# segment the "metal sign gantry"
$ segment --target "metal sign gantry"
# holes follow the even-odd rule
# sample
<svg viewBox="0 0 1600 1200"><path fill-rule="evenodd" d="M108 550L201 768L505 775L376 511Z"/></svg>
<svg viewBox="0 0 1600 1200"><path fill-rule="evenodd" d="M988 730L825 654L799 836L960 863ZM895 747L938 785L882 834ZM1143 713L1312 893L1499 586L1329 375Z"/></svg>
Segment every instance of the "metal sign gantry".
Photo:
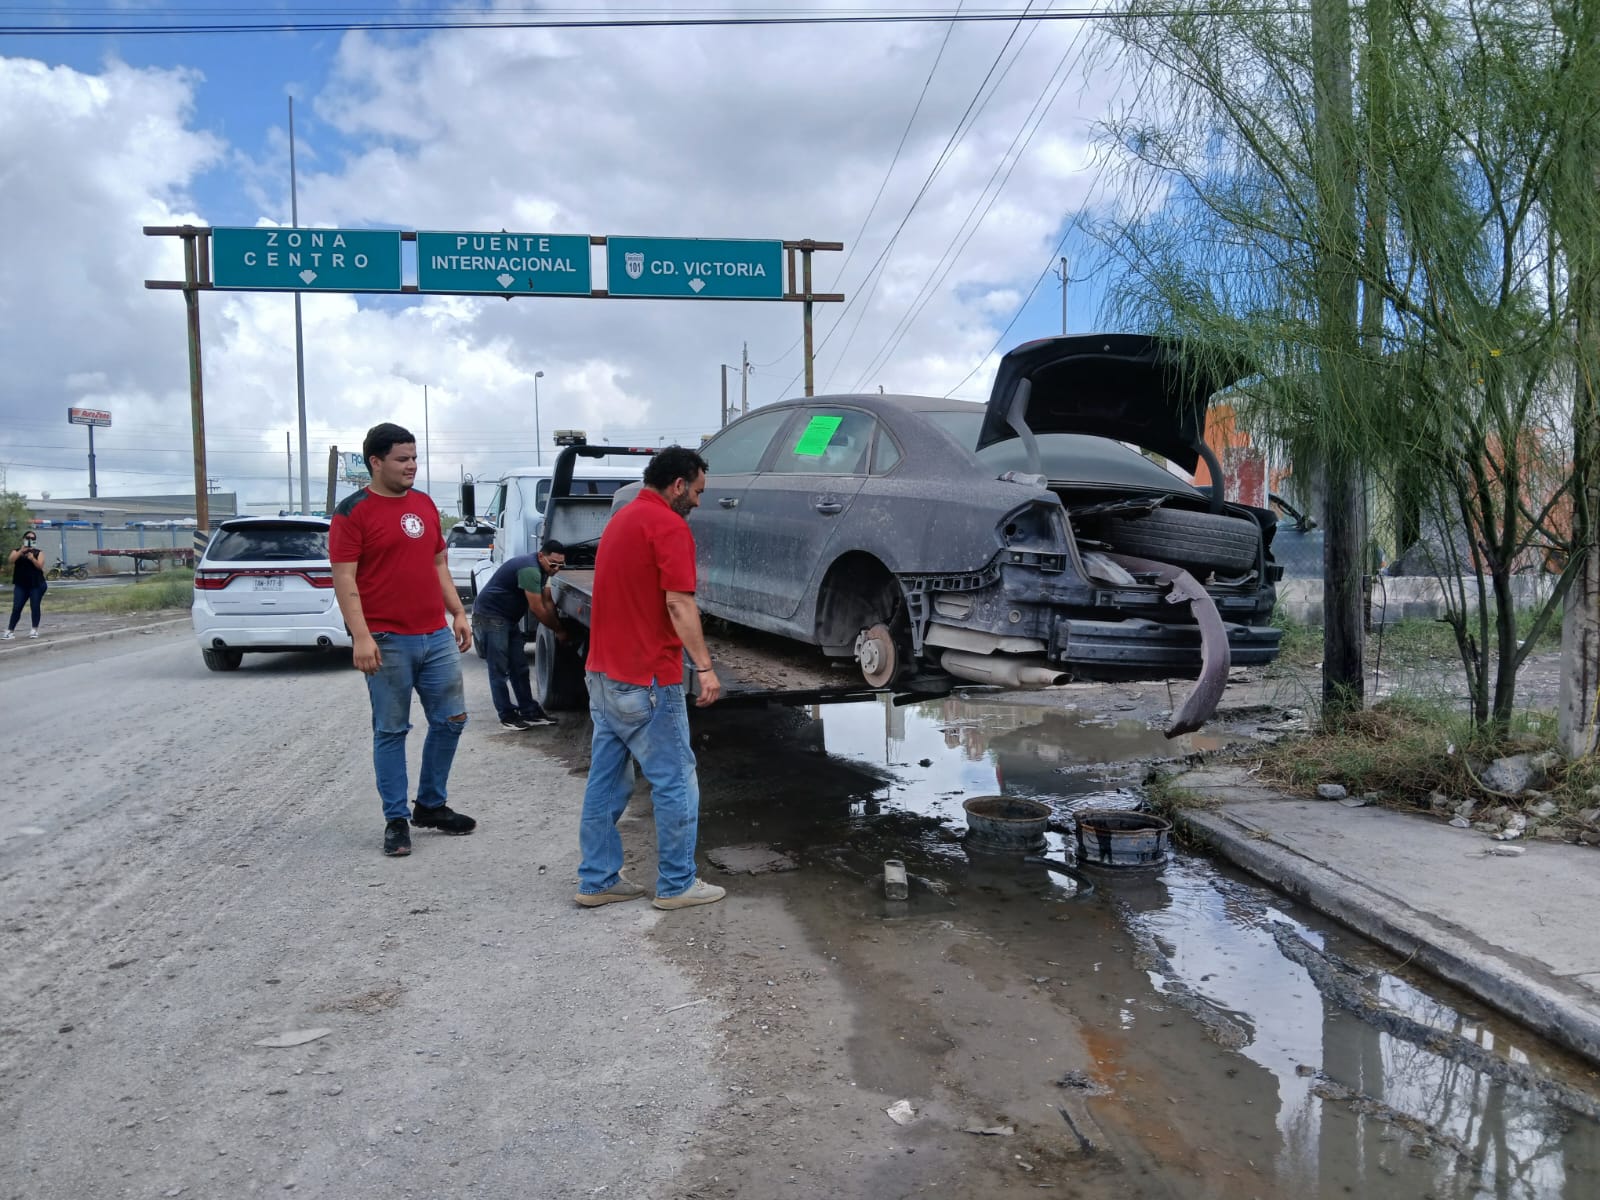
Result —
<svg viewBox="0 0 1600 1200"><path fill-rule="evenodd" d="M182 239L185 276L180 280L145 280L146 289L183 291L187 315L196 505L195 554L202 553L209 535L199 294L210 291L324 292L568 298L770 301L802 303L805 395L814 395L814 303L843 303L845 294L813 292L812 253L843 250L841 242L565 235L497 232L395 231L293 227L212 227L186 225L143 227L144 235ZM605 247L606 289L593 287L590 247ZM417 243L417 275L415 283L404 283L402 242Z"/></svg>

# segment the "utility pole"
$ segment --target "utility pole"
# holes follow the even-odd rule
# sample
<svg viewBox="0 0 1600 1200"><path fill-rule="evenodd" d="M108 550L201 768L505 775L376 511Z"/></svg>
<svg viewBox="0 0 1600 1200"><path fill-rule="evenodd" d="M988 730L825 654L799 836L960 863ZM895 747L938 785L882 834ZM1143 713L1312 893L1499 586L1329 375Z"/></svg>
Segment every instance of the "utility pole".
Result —
<svg viewBox="0 0 1600 1200"><path fill-rule="evenodd" d="M1349 389L1363 385L1352 367L1359 359L1356 274L1357 252L1349 0L1311 0L1313 106L1316 116L1313 170L1316 193L1318 239L1315 268L1321 347L1318 366L1324 440L1324 656L1322 686L1324 718L1364 707L1364 619L1361 585L1368 570L1361 465L1341 429Z"/></svg>
<svg viewBox="0 0 1600 1200"><path fill-rule="evenodd" d="M429 420L428 387L424 384L424 404L425 426L424 451L425 483L427 493L432 497L431 474L431 436L429 430Z"/></svg>
<svg viewBox="0 0 1600 1200"><path fill-rule="evenodd" d="M338 446L330 446L328 470L327 502L325 511L331 517L335 508L336 486L339 458ZM371 464L367 464L369 471Z"/></svg>
<svg viewBox="0 0 1600 1200"><path fill-rule="evenodd" d="M286 474L288 489L287 511L291 512L295 510L294 500L293 471L293 460L290 437L290 432L286 430L285 435L286 461Z"/></svg>
<svg viewBox="0 0 1600 1200"><path fill-rule="evenodd" d="M727 378L728 364L719 364L720 368L721 388L721 412L719 429L725 427L728 423L728 385Z"/></svg>
<svg viewBox="0 0 1600 1200"><path fill-rule="evenodd" d="M748 415L748 380L750 372L750 366L748 354L748 345L747 341L742 344L741 389L740 415Z"/></svg>
<svg viewBox="0 0 1600 1200"><path fill-rule="evenodd" d="M1068 330L1068 259L1064 256L1060 258L1059 275L1061 282L1062 294L1061 331L1064 336Z"/></svg>
<svg viewBox="0 0 1600 1200"><path fill-rule="evenodd" d="M295 341L301 480L301 511L309 514L309 470L302 323L301 293L297 290L294 295ZM293 114L293 96L288 98L291 181L291 226L298 227L296 159Z"/></svg>

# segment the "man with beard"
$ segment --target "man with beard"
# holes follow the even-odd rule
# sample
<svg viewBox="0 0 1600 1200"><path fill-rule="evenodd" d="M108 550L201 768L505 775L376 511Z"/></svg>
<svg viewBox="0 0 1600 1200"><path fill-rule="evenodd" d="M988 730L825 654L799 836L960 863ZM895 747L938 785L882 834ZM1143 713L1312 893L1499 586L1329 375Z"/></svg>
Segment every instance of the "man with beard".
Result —
<svg viewBox="0 0 1600 1200"><path fill-rule="evenodd" d="M593 726L591 760L580 825L579 906L592 907L642 897L646 889L622 876L623 850L617 823L626 807L631 788L630 754L651 784L659 864L654 906L665 910L715 903L726 890L697 878L695 862L699 793L683 688L683 658L685 647L700 683L699 707L714 704L722 690L706 645L695 600L695 545L686 519L704 492L707 463L693 450L675 446L658 452L645 468L641 493L609 519L596 558L586 680Z"/></svg>
<svg viewBox="0 0 1600 1200"><path fill-rule="evenodd" d="M371 484L340 502L330 524L329 548L337 602L352 637L354 666L366 675L372 711L374 771L386 821L383 854L396 857L411 853L410 824L454 835L471 834L476 821L447 807L446 787L453 758L467 718L459 658L471 645L470 624L448 569L439 512L428 496L413 489L418 466L414 435L394 423L383 423L368 430L362 450L371 475ZM414 812L408 810L406 746L413 691L420 697L427 724Z"/></svg>

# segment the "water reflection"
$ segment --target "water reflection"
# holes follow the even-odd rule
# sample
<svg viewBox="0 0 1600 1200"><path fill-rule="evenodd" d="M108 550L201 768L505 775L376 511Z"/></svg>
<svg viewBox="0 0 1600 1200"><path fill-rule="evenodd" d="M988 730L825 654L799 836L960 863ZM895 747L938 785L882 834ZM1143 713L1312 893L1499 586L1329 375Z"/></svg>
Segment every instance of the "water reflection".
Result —
<svg viewBox="0 0 1600 1200"><path fill-rule="evenodd" d="M1305 969L1284 956L1272 933L1283 922L1314 946L1366 964L1365 987L1388 1008L1558 1076L1577 1078L1573 1064L1513 1024L1484 1014L1425 979L1411 980L1373 966L1389 957L1205 859L1178 853L1163 873L1108 878L1082 910L1101 926L1074 925L1074 937L1101 947L1132 934L1137 963L1100 953L1071 1002L1081 1021L1108 1039L1104 1061L1131 1112L1146 1075L1166 1089L1196 1088L1183 1119L1188 1148L1151 1140L1147 1150L1178 1159L1204 1181L1192 1195L1268 1194L1235 1186L1253 1177L1275 1194L1544 1198L1600 1195L1600 1129L1529 1090L1491 1080L1432 1045L1418 1045L1373 1026L1322 994ZM890 775L855 810L866 824L917 816L921 857L908 853L908 867L945 880L968 921L986 920L998 936L1014 937L1015 904L993 902L1043 883L1031 873L1000 883L1010 867L972 863L954 845L967 797L1004 794L1044 800L1065 816L1074 807L1136 804L1145 763L1221 744L1214 734L1169 741L1140 721L1099 719L1034 700L950 698L900 707L873 701L813 710L826 753ZM1197 1083L1195 1027L1228 1063L1221 1087ZM1052 853L1071 850L1053 835Z"/></svg>

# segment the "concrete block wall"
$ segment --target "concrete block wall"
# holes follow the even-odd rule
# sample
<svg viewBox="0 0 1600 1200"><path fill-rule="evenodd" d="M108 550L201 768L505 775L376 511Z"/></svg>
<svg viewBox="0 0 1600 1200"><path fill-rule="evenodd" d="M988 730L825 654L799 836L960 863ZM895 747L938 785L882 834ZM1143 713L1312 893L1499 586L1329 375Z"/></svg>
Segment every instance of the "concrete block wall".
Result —
<svg viewBox="0 0 1600 1200"><path fill-rule="evenodd" d="M150 529L110 528L94 529L47 527L35 529L45 568L52 567L59 558L70 564L88 563L91 574L110 574L132 572L134 564L132 559L89 554L94 548L189 547L194 530L186 528L154 528ZM20 543L20 531L5 530L6 553Z"/></svg>
<svg viewBox="0 0 1600 1200"><path fill-rule="evenodd" d="M1372 620L1374 624L1393 623L1402 620L1435 620L1446 613L1445 586L1438 578L1413 576L1393 577L1380 575L1372 578ZM1285 579L1278 584L1279 611L1295 624L1322 625L1324 612L1321 579ZM1512 580L1514 603L1519 611L1535 608L1545 602L1553 590L1557 576L1543 574L1516 575ZM1476 583L1469 576L1460 583L1466 593L1468 612L1475 612L1477 607Z"/></svg>

